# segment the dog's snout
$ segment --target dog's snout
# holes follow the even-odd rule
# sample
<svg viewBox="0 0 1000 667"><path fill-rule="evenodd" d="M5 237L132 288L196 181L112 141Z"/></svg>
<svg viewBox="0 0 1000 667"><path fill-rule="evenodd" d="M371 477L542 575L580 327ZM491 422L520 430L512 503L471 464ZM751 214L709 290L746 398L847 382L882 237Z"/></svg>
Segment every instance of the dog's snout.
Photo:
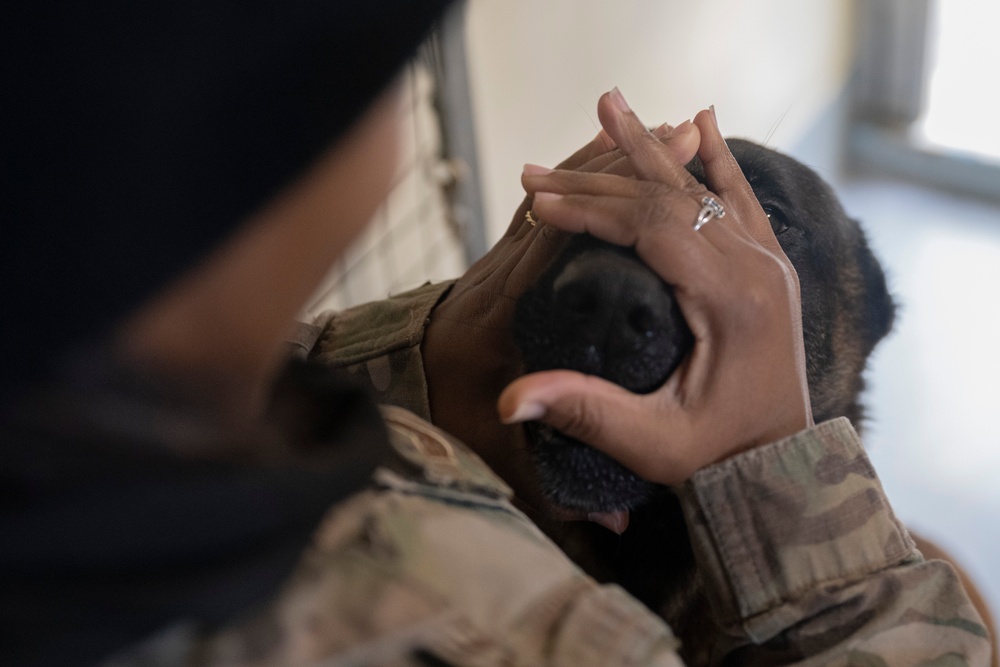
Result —
<svg viewBox="0 0 1000 667"><path fill-rule="evenodd" d="M609 253L587 253L569 263L554 281L553 292L556 315L581 328L577 332L595 341L606 343L606 347L635 351L653 336L655 324L665 322L671 306L671 298L653 274L635 261L621 255Z"/></svg>
<svg viewBox="0 0 1000 667"><path fill-rule="evenodd" d="M575 346L579 351L580 370L600 375L634 390L647 390L653 387L637 386L639 377L647 385L651 379L639 368L646 369L653 354L662 354L665 339L674 340L680 325L671 293L658 277L636 258L621 252L601 249L585 252L570 260L554 278L552 285L552 319L564 331L560 337L564 345Z"/></svg>
<svg viewBox="0 0 1000 667"><path fill-rule="evenodd" d="M644 267L621 255L607 253L593 254L580 256L568 264L556 278L552 286L556 311L565 318L589 329L595 334L612 340L627 339L637 345L654 335L653 329L658 321L663 322L670 307L671 299L657 279Z"/></svg>
<svg viewBox="0 0 1000 667"><path fill-rule="evenodd" d="M693 338L669 287L643 263L633 250L614 246L584 234L573 237L546 272L518 300L512 327L513 340L521 352L525 373L563 368L597 376L637 393L649 393L662 385L693 346ZM561 506L597 511L638 507L649 499L653 487L605 454L550 428L529 424L540 481L552 499Z"/></svg>

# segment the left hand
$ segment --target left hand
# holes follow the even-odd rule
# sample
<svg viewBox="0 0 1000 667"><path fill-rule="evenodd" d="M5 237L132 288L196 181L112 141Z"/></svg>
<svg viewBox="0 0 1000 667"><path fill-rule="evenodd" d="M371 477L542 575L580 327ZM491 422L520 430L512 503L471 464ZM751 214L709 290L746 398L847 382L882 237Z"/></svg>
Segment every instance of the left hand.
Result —
<svg viewBox="0 0 1000 667"><path fill-rule="evenodd" d="M518 496L532 505L543 504L535 487L527 481L527 443L522 428L501 424L496 415L496 400L505 386L522 372L520 356L511 338L511 322L517 298L534 283L562 247L569 234L547 224L531 225L524 216L533 203L528 195L515 213L506 233L493 248L460 278L445 299L434 309L421 346L433 423L470 445L499 474L512 485ZM559 166L563 170L620 174L631 173L632 167L603 130L596 137ZM699 142L697 128L686 122L670 135L668 126L658 129L658 140L675 159L686 162L692 158Z"/></svg>

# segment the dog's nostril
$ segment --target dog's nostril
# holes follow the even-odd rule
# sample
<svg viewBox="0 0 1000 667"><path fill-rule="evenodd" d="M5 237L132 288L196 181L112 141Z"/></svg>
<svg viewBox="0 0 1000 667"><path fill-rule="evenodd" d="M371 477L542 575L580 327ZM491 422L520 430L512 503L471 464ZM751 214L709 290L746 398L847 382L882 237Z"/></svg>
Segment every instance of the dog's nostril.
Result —
<svg viewBox="0 0 1000 667"><path fill-rule="evenodd" d="M652 310L647 305L640 305L632 308L627 315L627 323L631 330L643 337L650 338L654 335L653 329L654 325L654 318Z"/></svg>

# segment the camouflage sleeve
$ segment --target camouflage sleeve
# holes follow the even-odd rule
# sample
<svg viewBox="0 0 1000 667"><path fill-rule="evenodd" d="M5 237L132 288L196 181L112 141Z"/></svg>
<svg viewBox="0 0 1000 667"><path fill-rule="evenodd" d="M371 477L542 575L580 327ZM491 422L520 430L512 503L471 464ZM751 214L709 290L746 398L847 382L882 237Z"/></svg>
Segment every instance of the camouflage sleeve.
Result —
<svg viewBox="0 0 1000 667"><path fill-rule="evenodd" d="M876 475L849 421L840 417L782 440L744 453L698 472L680 491L695 554L724 638L722 651L744 664L970 665L989 664L988 634L951 566L941 561L924 561L888 503Z"/></svg>
<svg viewBox="0 0 1000 667"><path fill-rule="evenodd" d="M292 343L301 348L309 348L308 357L331 367L344 369L368 382L378 403L400 406L426 419L430 419L427 387L420 347L431 311L452 286L453 280L423 286L385 300L368 303L340 312L326 312L310 325L305 325L293 335ZM302 342L303 335L309 331L316 343Z"/></svg>
<svg viewBox="0 0 1000 667"><path fill-rule="evenodd" d="M616 585L601 585L583 573L509 500L513 492L485 463L458 441L407 411L383 406L389 437L397 457L375 472L372 487L331 508L294 573L274 600L223 628L203 635L189 624L173 627L103 663L101 667L273 667L293 665L332 667L364 666L421 667L440 665L491 667L529 666L576 667L682 667L675 650L678 643L665 623Z"/></svg>

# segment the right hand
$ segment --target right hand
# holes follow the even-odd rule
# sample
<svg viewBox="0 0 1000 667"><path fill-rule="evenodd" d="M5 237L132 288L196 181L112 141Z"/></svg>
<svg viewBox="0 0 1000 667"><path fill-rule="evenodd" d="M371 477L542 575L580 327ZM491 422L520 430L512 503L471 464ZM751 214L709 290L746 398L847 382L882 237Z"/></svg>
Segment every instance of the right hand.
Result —
<svg viewBox="0 0 1000 667"><path fill-rule="evenodd" d="M658 391L640 396L598 378L569 371L549 371L520 377L500 396L499 411L509 423L536 419L607 453L647 480L667 484L680 484L700 468L757 445L788 436L812 424L806 375L797 274L778 244L767 219L717 127L714 112L703 111L695 118L702 140L698 150L712 195L650 133L619 96L611 93L601 98L598 110L604 128L628 156L638 179L557 170L525 177L526 189L535 195L533 208L551 224L567 231L586 232L610 242L634 247L641 258L673 288L675 297L696 340L691 353ZM704 196L712 196L726 206L726 218L710 221L700 232L692 229Z"/></svg>

